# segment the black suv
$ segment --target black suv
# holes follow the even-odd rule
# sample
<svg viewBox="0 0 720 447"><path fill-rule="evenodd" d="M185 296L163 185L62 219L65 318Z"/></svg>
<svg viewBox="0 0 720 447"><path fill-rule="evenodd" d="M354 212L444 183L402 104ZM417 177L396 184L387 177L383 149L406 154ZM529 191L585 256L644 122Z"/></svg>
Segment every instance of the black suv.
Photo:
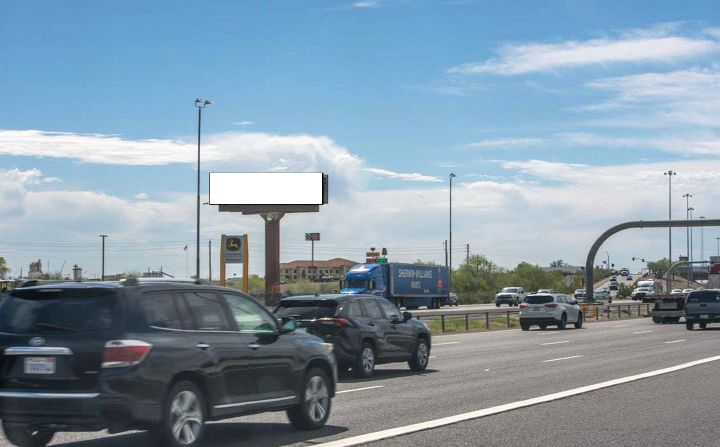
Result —
<svg viewBox="0 0 720 447"><path fill-rule="evenodd" d="M298 331L306 331L334 344L334 353L337 359L339 370L345 371L351 368L359 378L369 377L373 372L376 364L404 361L408 361L410 368L416 371L423 371L428 365L431 343L431 333L427 326L407 312L400 313L397 307L385 298L374 296L341 294L337 295L298 296L283 299L274 311L279 318L292 317L298 321Z"/></svg>
<svg viewBox="0 0 720 447"><path fill-rule="evenodd" d="M93 431L107 429L112 433L133 429L148 430L157 444L191 447L198 445L203 437L205 422L258 412L285 410L293 427L301 429L320 429L328 419L337 381L337 367L331 345L313 336L295 331L295 320L279 320L253 298L235 290L190 281L132 280L115 283L62 283L13 290L0 307L0 417L6 436L13 444L23 447L38 447L48 444L56 431Z"/></svg>

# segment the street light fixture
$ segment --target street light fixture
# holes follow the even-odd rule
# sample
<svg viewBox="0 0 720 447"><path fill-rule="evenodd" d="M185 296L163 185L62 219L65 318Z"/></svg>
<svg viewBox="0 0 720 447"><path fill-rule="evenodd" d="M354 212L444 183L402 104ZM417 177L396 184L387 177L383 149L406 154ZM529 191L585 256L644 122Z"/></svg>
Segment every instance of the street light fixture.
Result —
<svg viewBox="0 0 720 447"><path fill-rule="evenodd" d="M453 173L450 173L449 176L450 187L449 192L449 245L449 260L448 283L448 292L451 293L451 283L452 261L452 179L457 176Z"/></svg>
<svg viewBox="0 0 720 447"><path fill-rule="evenodd" d="M196 242L196 278L200 279L200 202L200 176L201 132L201 118L202 110L208 105L214 103L210 100L204 100L201 98L195 99L195 105L198 109L198 138L197 161L197 200L196 233L197 237Z"/></svg>

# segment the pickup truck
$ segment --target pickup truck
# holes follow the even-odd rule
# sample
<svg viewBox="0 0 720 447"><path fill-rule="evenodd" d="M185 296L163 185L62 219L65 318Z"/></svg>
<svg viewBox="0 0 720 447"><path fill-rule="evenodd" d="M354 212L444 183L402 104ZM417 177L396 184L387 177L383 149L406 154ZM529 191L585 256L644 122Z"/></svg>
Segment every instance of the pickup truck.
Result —
<svg viewBox="0 0 720 447"><path fill-rule="evenodd" d="M518 306L524 300L525 296L525 290L521 287L504 287L500 293L496 294L495 299L495 303L496 307L500 307L501 304L507 304L512 307L513 306Z"/></svg>
<svg viewBox="0 0 720 447"><path fill-rule="evenodd" d="M720 289L708 289L706 290L697 290L690 292L685 300L683 315L686 321L686 329L693 330L696 323L701 329L705 329L708 323L716 323L720 322Z"/></svg>

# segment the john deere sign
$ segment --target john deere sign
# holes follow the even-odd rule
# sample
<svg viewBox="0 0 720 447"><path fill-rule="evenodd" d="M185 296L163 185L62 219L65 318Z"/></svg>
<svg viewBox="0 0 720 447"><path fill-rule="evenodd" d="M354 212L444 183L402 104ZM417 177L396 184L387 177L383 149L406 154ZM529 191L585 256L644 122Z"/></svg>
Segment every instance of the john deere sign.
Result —
<svg viewBox="0 0 720 447"><path fill-rule="evenodd" d="M244 254L245 250L244 243L244 236L240 235L241 236L225 236L223 243L224 263L244 263Z"/></svg>

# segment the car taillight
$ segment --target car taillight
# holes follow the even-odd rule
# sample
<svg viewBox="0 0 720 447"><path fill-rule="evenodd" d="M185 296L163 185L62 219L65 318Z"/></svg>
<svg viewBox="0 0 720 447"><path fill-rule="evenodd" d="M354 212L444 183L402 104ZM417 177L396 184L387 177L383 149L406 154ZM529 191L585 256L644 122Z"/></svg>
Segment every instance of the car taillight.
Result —
<svg viewBox="0 0 720 447"><path fill-rule="evenodd" d="M522 308L527 308L528 306L528 304L526 303L521 303L519 307Z"/></svg>
<svg viewBox="0 0 720 447"><path fill-rule="evenodd" d="M337 318L323 317L325 318L320 318L316 320L318 323L330 325L335 326L345 326L349 324L348 320L344 318Z"/></svg>
<svg viewBox="0 0 720 447"><path fill-rule="evenodd" d="M143 341L135 340L111 340L105 344L103 352L102 368L109 368L133 366L138 364L144 360L152 347L152 344Z"/></svg>
<svg viewBox="0 0 720 447"><path fill-rule="evenodd" d="M549 303L544 305L546 306L544 307L552 308L556 308L558 305L555 303Z"/></svg>

